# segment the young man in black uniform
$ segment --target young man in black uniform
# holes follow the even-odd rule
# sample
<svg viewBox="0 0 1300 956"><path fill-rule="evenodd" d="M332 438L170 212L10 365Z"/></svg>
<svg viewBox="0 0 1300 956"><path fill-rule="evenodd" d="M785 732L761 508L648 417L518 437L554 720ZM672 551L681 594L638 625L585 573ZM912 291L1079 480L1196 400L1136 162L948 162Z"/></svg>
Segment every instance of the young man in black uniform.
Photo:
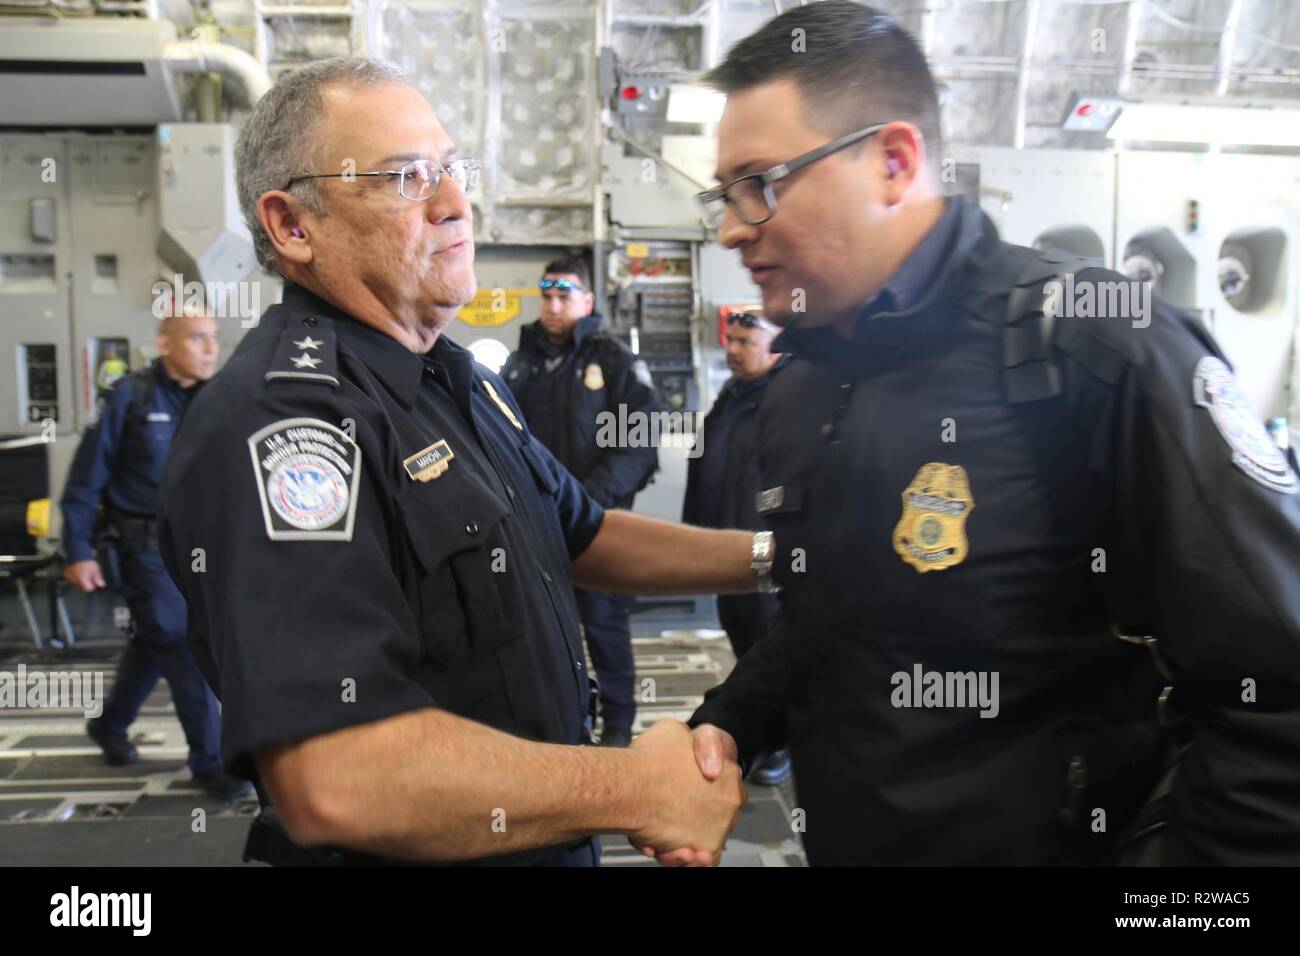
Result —
<svg viewBox="0 0 1300 956"><path fill-rule="evenodd" d="M720 215L720 241L737 250L761 290L765 314L786 329L773 346L796 357L769 389L759 418L760 509L776 533L783 619L693 716L702 767L724 753L747 755L788 737L811 863L1046 863L1106 861L1153 785L1163 735L1155 729L1155 698L1161 682L1173 686L1165 715L1181 715L1186 749L1171 779L1165 827L1149 858L1169 864L1300 864L1300 496L1296 473L1243 399L1221 350L1203 325L1116 273L1003 243L975 204L939 195L940 147L935 89L920 49L892 19L853 3L832 0L790 10L738 44L711 78L729 97L719 127L718 187L700 197ZM1160 679L1155 654L1120 637L1158 639Z"/></svg>
<svg viewBox="0 0 1300 956"><path fill-rule="evenodd" d="M644 416L648 425L659 408L648 369L628 348L601 328L602 317L593 311L595 297L585 262L571 257L548 263L540 281L541 317L521 330L519 348L500 371L523 410L528 427L599 504L608 508L630 508L637 491L644 487L657 468L657 449L651 444L625 446L602 442L601 435L611 433L604 420L636 422L635 416ZM624 595L578 588L575 596L600 688L601 746L628 747L636 708L634 694L635 671L628 614L631 601Z"/></svg>
<svg viewBox="0 0 1300 956"><path fill-rule="evenodd" d="M682 723L660 720L625 751L582 746L590 692L571 585L641 593L745 591L761 584L770 554L752 534L687 528L599 505L532 435L507 385L441 333L475 292L471 203L477 164L458 153L423 96L389 66L357 58L320 61L284 75L257 104L236 146L239 193L261 263L285 277L284 302L270 309L190 410L164 477L161 536L166 564L187 598L198 662L222 701L223 751L231 770L256 780L264 809L250 833L247 855L272 862L342 865L398 860L592 865L600 856L594 833L626 833L651 852L692 846L689 863L715 863L744 797L737 766L708 783L695 764L690 733Z"/></svg>
<svg viewBox="0 0 1300 956"><path fill-rule="evenodd" d="M732 312L726 317L725 354L733 376L724 384L703 423L697 443L698 455L689 459L682 521L702 527L764 529L756 508L756 498L760 485L755 444L755 421L762 398L785 357L770 351L777 329L760 316L749 312ZM738 660L773 629L779 608L775 592L717 596L718 617ZM777 747L756 762L747 779L766 785L780 784L790 776L790 761L787 748Z"/></svg>

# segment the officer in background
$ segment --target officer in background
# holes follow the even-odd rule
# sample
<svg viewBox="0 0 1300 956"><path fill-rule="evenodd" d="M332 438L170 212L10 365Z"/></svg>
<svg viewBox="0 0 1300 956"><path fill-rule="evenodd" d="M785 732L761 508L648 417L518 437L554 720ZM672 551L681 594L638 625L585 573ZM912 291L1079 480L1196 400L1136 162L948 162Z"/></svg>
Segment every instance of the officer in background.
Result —
<svg viewBox="0 0 1300 956"><path fill-rule="evenodd" d="M600 432L620 434L601 427L604 421L635 423L637 416L646 416L647 426L659 406L647 367L625 345L600 328L603 317L593 311L595 297L585 261L566 257L548 264L539 283L542 298L541 317L521 330L519 349L511 355L501 372L522 408L531 431L605 508L630 508L636 493L646 485L658 467L657 450L650 442L641 447L601 443ZM603 722L601 746L625 747L630 743L635 712L635 672L629 621L630 599L623 595L578 588L575 595L600 689L600 711Z"/></svg>
<svg viewBox="0 0 1300 956"><path fill-rule="evenodd" d="M113 344L106 345L104 358L100 365L96 375L97 394L106 394L117 381L128 373L129 369L124 357L118 355L117 346Z"/></svg>
<svg viewBox="0 0 1300 956"><path fill-rule="evenodd" d="M67 580L85 593L107 586L95 554L93 538L101 507L118 554L120 585L132 617L132 633L118 667L112 691L101 716L88 722L87 733L101 748L110 766L134 764L140 757L126 733L161 676L167 680L190 750L188 764L196 783L212 796L228 801L251 792L247 784L224 774L220 761L220 707L196 665L187 637L187 606L160 559L156 521L161 476L180 422L196 393L216 371L219 349L216 320L200 314L170 314L161 319L155 343L160 356L148 367L119 378L103 402L99 419L85 434L75 456L61 501Z"/></svg>
<svg viewBox="0 0 1300 956"><path fill-rule="evenodd" d="M796 357L770 387L759 416L760 510L776 533L783 619L693 716L702 767L722 753L749 754L788 738L811 863L1039 864L1114 860L1126 828L1155 786L1162 743L1184 738L1145 857L1169 865L1300 863L1300 481L1244 399L1223 353L1202 324L1118 273L1000 241L990 220L968 200L941 197L938 99L923 53L893 19L854 3L830 0L790 10L736 45L709 78L728 98L719 127L718 186L700 196L761 289L765 315L785 329L773 347ZM1161 711L1182 735L1156 730L1156 696L1162 682L1173 687ZM792 54L791 31L807 41Z"/></svg>
<svg viewBox="0 0 1300 956"><path fill-rule="evenodd" d="M704 527L764 529L755 504L760 485L755 444L755 416L768 386L787 358L770 351L777 328L756 313L739 311L727 314L725 336L726 361L733 374L722 387L702 425L694 456L689 459L682 521ZM779 605L775 592L717 596L717 612L737 660L773 629ZM791 774L788 749L780 747L758 759L748 778L760 784L773 785L783 782Z"/></svg>
<svg viewBox="0 0 1300 956"><path fill-rule="evenodd" d="M460 155L426 100L393 66L360 57L317 61L283 75L257 103L235 146L238 192L260 264L285 278L284 301L268 310L191 409L164 476L160 528L165 561L189 603L196 656L222 702L223 752L232 771L256 780L263 809L251 829L245 856L280 864L343 865L401 861L592 865L600 858L594 834L623 832L653 852L694 847L688 862L715 863L744 798L736 766L711 783L700 774L685 724L661 719L626 750L583 746L590 693L572 585L631 593L743 591L762 585L772 553L747 532L699 530L601 506L530 432L507 385L442 332L475 293L472 206L478 162ZM189 558L196 547L208 556L202 573Z"/></svg>

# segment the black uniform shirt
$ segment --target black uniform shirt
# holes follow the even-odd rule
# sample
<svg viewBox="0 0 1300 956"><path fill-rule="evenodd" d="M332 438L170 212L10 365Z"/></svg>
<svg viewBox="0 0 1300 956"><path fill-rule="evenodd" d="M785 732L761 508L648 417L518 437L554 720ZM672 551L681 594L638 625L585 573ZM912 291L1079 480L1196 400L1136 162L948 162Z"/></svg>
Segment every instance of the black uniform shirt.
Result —
<svg viewBox="0 0 1300 956"><path fill-rule="evenodd" d="M506 386L445 336L421 356L291 284L282 305L271 308L192 408L173 450L163 485L161 542L165 560L189 602L191 636L201 668L223 703L223 757L234 772L252 775L251 754L270 745L435 706L526 738L574 745L582 740L589 690L569 576L569 562L591 544L604 512L528 432Z"/></svg>
<svg viewBox="0 0 1300 956"><path fill-rule="evenodd" d="M78 447L61 500L64 523L63 537L65 552L69 563L93 559L92 533L101 503L132 516L153 518L157 511L159 484L174 435L199 385L184 388L171 378L160 359L147 368L119 378L103 402L99 420L87 430ZM139 408L135 400L137 389L140 393Z"/></svg>

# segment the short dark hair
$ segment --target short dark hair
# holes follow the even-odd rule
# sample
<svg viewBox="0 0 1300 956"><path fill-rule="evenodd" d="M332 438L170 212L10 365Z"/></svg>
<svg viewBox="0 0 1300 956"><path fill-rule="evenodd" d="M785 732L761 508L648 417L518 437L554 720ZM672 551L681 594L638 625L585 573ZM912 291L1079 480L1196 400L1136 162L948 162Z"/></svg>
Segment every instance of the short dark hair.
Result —
<svg viewBox="0 0 1300 956"><path fill-rule="evenodd" d="M734 45L723 62L704 76L704 82L728 95L781 77L794 80L808 105L811 123L835 138L872 123L902 120L914 124L924 136L929 163L937 167L941 144L938 98L932 74L919 46L895 19L874 8L845 0L827 0L789 9Z"/></svg>
<svg viewBox="0 0 1300 956"><path fill-rule="evenodd" d="M547 264L543 270L543 274L577 275L584 289L591 291L590 271L584 259L574 256L567 256L555 260Z"/></svg>

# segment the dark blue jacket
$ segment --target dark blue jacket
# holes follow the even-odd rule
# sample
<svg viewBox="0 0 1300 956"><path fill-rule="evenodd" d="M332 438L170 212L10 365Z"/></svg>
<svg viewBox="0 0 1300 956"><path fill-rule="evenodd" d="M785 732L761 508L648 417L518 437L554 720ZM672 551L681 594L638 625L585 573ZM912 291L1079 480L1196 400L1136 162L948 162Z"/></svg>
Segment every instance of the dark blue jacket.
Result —
<svg viewBox="0 0 1300 956"><path fill-rule="evenodd" d="M1001 242L992 223L973 204L957 199L878 299L866 304L850 341L828 327L787 330L773 346L798 358L772 383L759 414L760 510L776 534L783 622L751 650L691 719L731 730L745 755L789 738L800 807L807 809L806 849L813 864L1041 864L1106 861L1157 776L1156 669L1147 648L1117 639L1116 632L1156 637L1192 742L1171 783L1162 860L1177 865L1296 863L1300 850L1300 484L1241 397L1217 343L1198 321L1154 297L1144 317L1108 308L1098 317L1057 316L1054 322L1008 322L1019 302L1044 301L1044 283L1018 281L1052 257ZM997 706L973 707L965 675L983 676ZM1077 285L1127 282L1117 273L1085 266L1073 275Z"/></svg>
<svg viewBox="0 0 1300 956"><path fill-rule="evenodd" d="M600 328L601 316L595 313L577 322L572 341L563 347L550 346L540 319L521 329L520 346L500 371L524 411L530 429L602 506L627 508L658 468L657 448L651 443L603 443L602 435L622 437L615 423L625 422L626 435L635 436L635 415L650 416L661 409L646 367L626 346ZM548 360L556 366L548 371Z"/></svg>
<svg viewBox="0 0 1300 956"><path fill-rule="evenodd" d="M149 367L120 378L106 397L98 421L86 431L76 453L60 503L63 515L63 544L68 563L93 559L92 535L100 506L136 517L152 518L157 514L159 489L164 466L180 421L198 387L184 389L168 375L160 359Z"/></svg>
<svg viewBox="0 0 1300 956"><path fill-rule="evenodd" d="M774 367L753 382L742 382L733 377L725 383L703 423L689 464L682 519L685 523L707 527L763 530L766 526L759 516L754 503L760 487L755 428L758 410L769 385L789 358L781 355Z"/></svg>

